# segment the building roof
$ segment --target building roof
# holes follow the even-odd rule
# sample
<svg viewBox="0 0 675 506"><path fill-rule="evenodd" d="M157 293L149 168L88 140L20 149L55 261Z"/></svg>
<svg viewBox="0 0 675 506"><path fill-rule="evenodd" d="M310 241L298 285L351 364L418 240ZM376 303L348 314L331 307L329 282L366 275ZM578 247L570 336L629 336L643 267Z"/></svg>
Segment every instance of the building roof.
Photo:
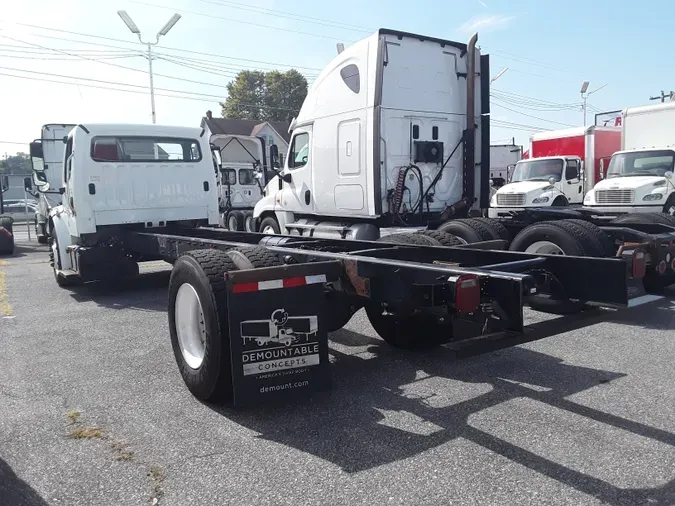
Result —
<svg viewBox="0 0 675 506"><path fill-rule="evenodd" d="M289 124L284 122L262 122L254 120L229 119L223 118L215 118L209 119L204 117L201 124L207 126L211 134L221 134L238 135L257 136L267 123L283 139L288 143L290 140L290 135L288 131Z"/></svg>

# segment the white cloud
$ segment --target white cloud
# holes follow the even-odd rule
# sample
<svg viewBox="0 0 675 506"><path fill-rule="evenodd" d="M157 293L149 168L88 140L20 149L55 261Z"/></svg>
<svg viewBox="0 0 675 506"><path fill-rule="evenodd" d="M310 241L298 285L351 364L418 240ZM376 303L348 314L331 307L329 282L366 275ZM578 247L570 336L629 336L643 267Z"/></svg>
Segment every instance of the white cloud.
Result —
<svg viewBox="0 0 675 506"><path fill-rule="evenodd" d="M486 15L484 16L478 16L470 19L463 24L459 29L461 32L466 33L494 31L505 28L516 16L498 15Z"/></svg>
<svg viewBox="0 0 675 506"><path fill-rule="evenodd" d="M477 2L481 5L486 8L488 8L488 6L485 2L481 0L477 0Z"/></svg>

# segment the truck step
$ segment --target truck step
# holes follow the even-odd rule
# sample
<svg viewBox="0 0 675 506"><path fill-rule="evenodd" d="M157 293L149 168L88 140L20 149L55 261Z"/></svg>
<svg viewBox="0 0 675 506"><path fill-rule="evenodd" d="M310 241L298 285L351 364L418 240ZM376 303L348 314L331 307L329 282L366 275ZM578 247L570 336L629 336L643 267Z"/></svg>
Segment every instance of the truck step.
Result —
<svg viewBox="0 0 675 506"><path fill-rule="evenodd" d="M331 230L341 232L349 232L349 226L341 226L320 224L316 225L312 224L303 224L293 223L291 224L287 224L285 228L290 229L312 230L316 229Z"/></svg>

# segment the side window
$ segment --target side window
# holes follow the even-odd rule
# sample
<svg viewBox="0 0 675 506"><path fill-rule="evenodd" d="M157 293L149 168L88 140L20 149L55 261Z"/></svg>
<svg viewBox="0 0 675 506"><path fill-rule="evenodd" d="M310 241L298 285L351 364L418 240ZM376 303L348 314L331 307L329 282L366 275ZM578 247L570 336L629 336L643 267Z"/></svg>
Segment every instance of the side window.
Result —
<svg viewBox="0 0 675 506"><path fill-rule="evenodd" d="M252 169L239 169L239 181L241 185L256 185L255 175L255 171Z"/></svg>
<svg viewBox="0 0 675 506"><path fill-rule="evenodd" d="M294 136L291 147L290 156L288 162L288 168L293 169L302 167L307 164L309 151L309 133L300 133Z"/></svg>
<svg viewBox="0 0 675 506"><path fill-rule="evenodd" d="M350 90L356 94L360 93L360 76L358 67L354 64L349 64L340 70L340 74L344 82Z"/></svg>
<svg viewBox="0 0 675 506"><path fill-rule="evenodd" d="M72 165L72 160L71 156L73 152L73 137L68 137L66 144L65 154L64 173L64 181L68 182L70 178Z"/></svg>
<svg viewBox="0 0 675 506"><path fill-rule="evenodd" d="M567 160L567 165L565 173L565 179L569 181L570 180L575 179L579 177L579 166L577 160Z"/></svg>

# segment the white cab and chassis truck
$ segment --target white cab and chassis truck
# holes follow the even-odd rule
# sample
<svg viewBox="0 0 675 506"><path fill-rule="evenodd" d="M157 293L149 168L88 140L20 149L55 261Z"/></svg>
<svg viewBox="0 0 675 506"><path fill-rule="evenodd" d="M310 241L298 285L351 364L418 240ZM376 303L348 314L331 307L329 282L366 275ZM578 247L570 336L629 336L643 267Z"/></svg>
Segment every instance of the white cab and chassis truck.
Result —
<svg viewBox="0 0 675 506"><path fill-rule="evenodd" d="M61 195L58 190L61 181L65 147L65 139L75 125L71 124L45 124L41 130L41 137L30 144L30 154L34 177L33 182L33 188L49 183L50 191L37 192L30 190L31 194L39 199L38 209L35 219L35 231L38 243L47 244L50 233L48 222L49 209L61 203Z"/></svg>
<svg viewBox="0 0 675 506"><path fill-rule="evenodd" d="M316 364L327 363L327 333L343 327L356 310L363 308L376 331L390 346L414 348L446 344L462 354L472 355L533 339L523 333L523 305L554 313L577 313L588 304L619 308L649 300L643 281L655 269L654 262L674 250L675 227L664 224L596 227L589 221L560 219L555 225L537 223L521 230L521 243L535 244L553 236L564 245L565 255L507 251L508 240L481 240L462 245L454 236L438 230L396 234L377 241L352 240L230 231L218 228L218 177L204 130L180 127L80 124L68 135L62 183L63 204L50 210L52 233L51 252L54 275L59 285L98 281L109 282L137 274L139 261L163 260L173 264L169 285L169 328L175 359L188 389L200 399L245 402L248 395L236 387L246 381L261 392L285 377L257 374L268 369L300 367L298 374L314 374ZM286 329L280 311L302 320L305 342L268 342L269 333L249 336L249 324L270 318ZM300 320L289 325L299 329Z"/></svg>
<svg viewBox="0 0 675 506"><path fill-rule="evenodd" d="M656 105L627 108L622 113L622 148L612 156L606 171L606 178L594 186L594 190L588 192L584 200L584 207L598 213L621 215L629 213L666 213L675 217L675 180L673 176L675 160L675 101Z"/></svg>

